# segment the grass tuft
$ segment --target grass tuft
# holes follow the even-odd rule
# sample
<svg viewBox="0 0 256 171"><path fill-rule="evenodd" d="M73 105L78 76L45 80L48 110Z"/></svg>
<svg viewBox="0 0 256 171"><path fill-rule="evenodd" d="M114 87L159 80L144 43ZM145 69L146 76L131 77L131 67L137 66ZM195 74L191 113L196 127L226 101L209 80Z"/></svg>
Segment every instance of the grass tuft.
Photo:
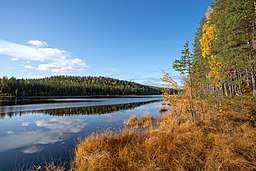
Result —
<svg viewBox="0 0 256 171"><path fill-rule="evenodd" d="M148 128L154 126L156 124L157 120L149 115L150 114L146 114L139 117L134 116L136 115L132 115L128 120L124 122L124 124L126 127L135 128Z"/></svg>

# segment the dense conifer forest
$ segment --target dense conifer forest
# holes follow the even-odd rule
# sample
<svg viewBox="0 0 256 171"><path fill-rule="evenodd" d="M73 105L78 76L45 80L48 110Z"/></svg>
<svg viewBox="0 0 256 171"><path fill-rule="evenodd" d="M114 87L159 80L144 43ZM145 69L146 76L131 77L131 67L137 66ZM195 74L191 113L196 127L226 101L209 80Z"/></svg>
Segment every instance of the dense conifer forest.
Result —
<svg viewBox="0 0 256 171"><path fill-rule="evenodd" d="M255 57L256 53L256 2L253 0L215 0L213 4L209 8L205 15L202 19L195 35L193 54L193 64L191 68L191 73L190 73L192 85L201 95L217 94L225 96L232 96L244 94L256 96L256 61Z"/></svg>
<svg viewBox="0 0 256 171"><path fill-rule="evenodd" d="M19 96L76 96L99 95L142 95L161 94L161 88L143 85L133 82L129 81L125 81L111 78L101 77L95 77L65 76L54 76L50 77L36 79L17 79L13 77L10 78L4 77L0 80L0 94L6 95Z"/></svg>

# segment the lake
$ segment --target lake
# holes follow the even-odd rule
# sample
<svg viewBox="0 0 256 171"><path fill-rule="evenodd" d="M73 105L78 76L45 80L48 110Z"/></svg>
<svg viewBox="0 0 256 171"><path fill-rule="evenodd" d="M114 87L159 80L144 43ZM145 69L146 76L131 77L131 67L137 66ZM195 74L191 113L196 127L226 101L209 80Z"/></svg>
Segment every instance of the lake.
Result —
<svg viewBox="0 0 256 171"><path fill-rule="evenodd" d="M46 162L68 163L73 156L73 151L78 141L93 132L98 132L106 129L117 130L122 128L124 121L134 114L139 116L144 114L149 113L153 116L160 116L159 109L161 105L160 101L162 96L139 96L141 97L89 98L51 98L39 99L35 98L31 99L0 99L0 171L6 171L21 167L28 168L33 164L38 165L42 165Z"/></svg>

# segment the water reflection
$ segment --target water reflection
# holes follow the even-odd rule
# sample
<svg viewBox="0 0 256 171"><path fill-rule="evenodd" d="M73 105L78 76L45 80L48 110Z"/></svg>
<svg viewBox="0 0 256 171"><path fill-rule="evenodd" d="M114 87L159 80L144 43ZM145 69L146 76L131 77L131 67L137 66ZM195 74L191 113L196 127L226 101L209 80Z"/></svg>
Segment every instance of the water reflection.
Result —
<svg viewBox="0 0 256 171"><path fill-rule="evenodd" d="M3 170L7 171L15 169L18 166L31 166L31 163L43 165L46 162L58 161L62 162L66 162L72 159L73 151L79 137L84 137L92 133L107 129L118 130L122 128L124 120L128 119L131 115L135 114L139 116L148 113L158 116L161 102L151 103L159 100L162 98L111 98L109 99L94 99L94 102L81 102L82 99L65 99L66 102L57 103L46 103L4 106L0 106L0 135L0 171ZM59 99L51 99L57 101L59 102Z"/></svg>
<svg viewBox="0 0 256 171"><path fill-rule="evenodd" d="M58 116L69 115L80 114L84 115L84 114L88 115L89 114L105 114L110 113L116 111L131 109L133 109L139 106L147 104L154 102L155 101L150 101L152 102L142 102L123 104L114 105L98 106L91 106L80 108L72 108L54 109L45 111L46 114Z"/></svg>
<svg viewBox="0 0 256 171"><path fill-rule="evenodd" d="M104 114L116 111L131 109L133 109L139 106L154 102L159 100L155 100L146 102L141 102L122 104L113 105L95 106L80 107L72 108L61 108L57 109L41 110L37 110L33 111L29 110L27 111L5 112L5 110L0 111L0 118L2 118L2 119L6 116L10 117L11 118L14 116L20 116L25 114L29 114L33 113L34 114L39 113L43 113L49 115L59 116L74 115L80 115L99 114Z"/></svg>
<svg viewBox="0 0 256 171"><path fill-rule="evenodd" d="M54 103L77 102L99 102L102 100L83 98L78 98L56 99L50 98L34 99L32 98L28 99L24 98L22 99L11 97L0 97L0 106L10 106L19 105L36 104L41 104Z"/></svg>
<svg viewBox="0 0 256 171"><path fill-rule="evenodd" d="M37 146L33 145L35 146L28 147L25 149L21 151L25 154L31 154L41 152L44 148L43 147L38 145Z"/></svg>
<svg viewBox="0 0 256 171"><path fill-rule="evenodd" d="M23 131L16 132L12 131L11 133L7 131L6 135L0 138L0 153L8 150L21 148L24 147L28 147L22 150L23 153L34 153L42 151L43 149L42 145L53 144L59 142L65 141L70 133L77 133L82 131L82 130L87 124L78 119L70 119L62 117L60 118L53 118L42 120L37 120L31 123L29 122L25 122L21 123L20 127L30 127L27 132L27 129L23 129Z"/></svg>

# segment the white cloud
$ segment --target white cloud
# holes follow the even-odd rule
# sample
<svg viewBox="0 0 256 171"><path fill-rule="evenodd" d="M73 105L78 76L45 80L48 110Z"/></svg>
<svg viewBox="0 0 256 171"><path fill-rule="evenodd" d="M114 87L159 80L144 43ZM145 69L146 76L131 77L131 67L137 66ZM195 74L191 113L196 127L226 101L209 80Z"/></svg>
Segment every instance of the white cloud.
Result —
<svg viewBox="0 0 256 171"><path fill-rule="evenodd" d="M46 43L47 42L36 40L30 40L26 43L39 47L45 47L49 45Z"/></svg>
<svg viewBox="0 0 256 171"><path fill-rule="evenodd" d="M109 77L117 75L126 75L129 74L124 71L120 69L116 68L106 68L103 70L107 71L101 76Z"/></svg>
<svg viewBox="0 0 256 171"><path fill-rule="evenodd" d="M34 67L30 65L24 65L24 69L34 69Z"/></svg>
<svg viewBox="0 0 256 171"><path fill-rule="evenodd" d="M77 58L73 59L71 59L61 60L46 64L40 64L37 68L37 70L41 71L45 71L50 70L53 72L64 72L79 71L87 66L81 59Z"/></svg>
<svg viewBox="0 0 256 171"><path fill-rule="evenodd" d="M109 72L102 75L102 76L106 77L110 77L114 75L113 74L112 72Z"/></svg>
<svg viewBox="0 0 256 171"><path fill-rule="evenodd" d="M12 61L18 61L20 59L18 58L11 58Z"/></svg>
<svg viewBox="0 0 256 171"><path fill-rule="evenodd" d="M24 45L11 42L3 40L0 39L0 54L5 55L11 57L11 60L15 61L20 60L31 61L42 62L35 68L40 71L45 71L60 72L62 73L67 72L80 71L87 67L88 67L85 62L81 59L73 56L68 52L64 50L56 48L49 48L43 47L49 45L45 42L35 40L29 41L27 42L32 45ZM26 66L29 67L24 69L34 69L34 67L30 66L32 67Z"/></svg>
<svg viewBox="0 0 256 171"><path fill-rule="evenodd" d="M145 85L153 86L162 87L163 87L163 83L160 78L160 76L158 77L136 77L128 79L129 80Z"/></svg>

